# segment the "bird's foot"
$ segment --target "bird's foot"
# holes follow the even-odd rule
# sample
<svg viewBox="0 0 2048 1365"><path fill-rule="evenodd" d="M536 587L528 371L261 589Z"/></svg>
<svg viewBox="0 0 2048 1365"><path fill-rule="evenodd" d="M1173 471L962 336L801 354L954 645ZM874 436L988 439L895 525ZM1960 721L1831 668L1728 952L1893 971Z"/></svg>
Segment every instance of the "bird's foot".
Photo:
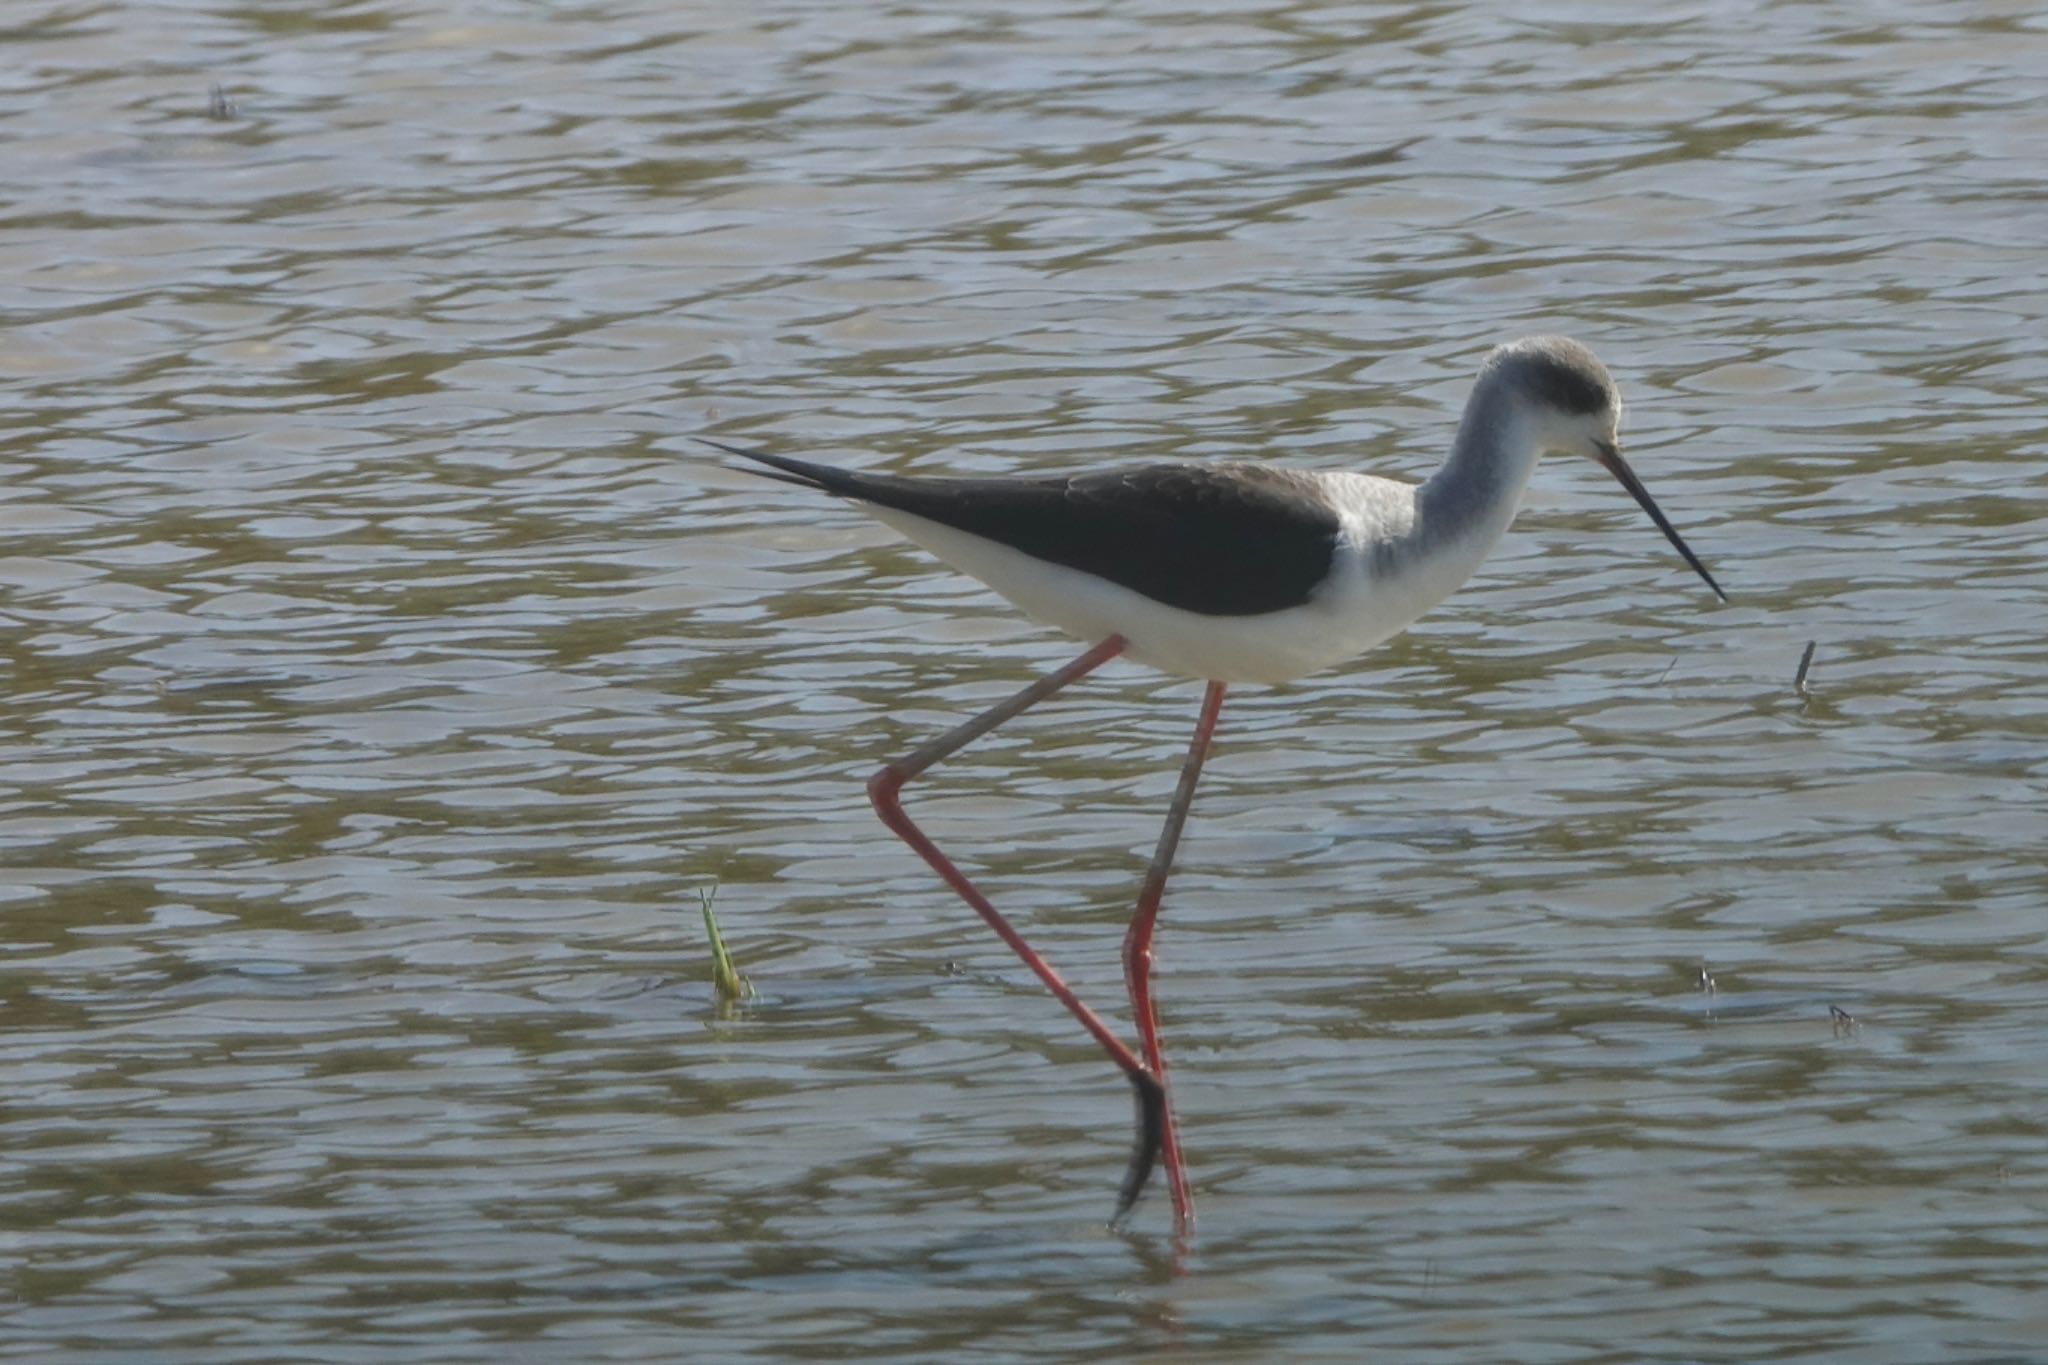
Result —
<svg viewBox="0 0 2048 1365"><path fill-rule="evenodd" d="M1167 1100L1164 1086L1148 1073L1132 1072L1130 1078L1134 1088L1137 1112L1135 1145L1127 1172L1121 1187L1116 1208L1108 1226L1118 1230L1139 1200L1161 1153L1166 1128Z"/></svg>

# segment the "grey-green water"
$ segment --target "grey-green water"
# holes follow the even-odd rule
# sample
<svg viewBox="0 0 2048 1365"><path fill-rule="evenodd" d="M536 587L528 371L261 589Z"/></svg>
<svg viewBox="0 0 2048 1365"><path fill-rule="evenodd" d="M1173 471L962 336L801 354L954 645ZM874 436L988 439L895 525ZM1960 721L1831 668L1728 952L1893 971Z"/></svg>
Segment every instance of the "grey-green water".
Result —
<svg viewBox="0 0 2048 1365"><path fill-rule="evenodd" d="M1039 1359L2030 1360L2048 1339L2048 812L2044 397L2048 392L2048 28L2031 4L1551 5L994 5L16 3L0 36L0 368L9 378L0 460L0 1358L43 1361ZM719 469L681 439L695 430L904 471L1060 470L1114 458L1253 456L1418 476L1433 464L1485 346L1539 328L1587 339L1624 386L1638 468L1735 596L1719 608L1598 470L1552 462L1487 570L1414 634L1345 671L1234 697L1168 900L1160 980L1202 1226L1177 1263L1158 1191L1123 1237L1104 1231L1130 1123L1125 1085L984 930L870 816L866 772L1072 652L848 512ZM1116 943L1191 721L1198 688L1117 666L961 758L913 800L1091 998L1117 1003ZM716 877L725 931L762 997L733 1019L714 1008L694 891ZM1789 687L1806 640L1819 641L1809 704Z"/></svg>

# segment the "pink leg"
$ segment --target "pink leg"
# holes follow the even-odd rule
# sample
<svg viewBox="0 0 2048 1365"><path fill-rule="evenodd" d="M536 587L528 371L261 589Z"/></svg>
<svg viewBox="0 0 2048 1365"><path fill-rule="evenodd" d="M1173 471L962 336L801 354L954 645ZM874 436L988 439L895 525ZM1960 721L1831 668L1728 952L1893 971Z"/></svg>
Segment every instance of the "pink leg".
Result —
<svg viewBox="0 0 2048 1365"><path fill-rule="evenodd" d="M1170 1099L1170 1089L1150 980L1154 959L1152 940L1165 886L1206 755L1212 743L1226 689L1222 681L1210 681L1175 795L1125 939L1124 958L1126 979L1148 1069L1167 1093L1162 1140L1163 1155L1179 1229L1191 1230L1194 1220L1191 1194Z"/></svg>
<svg viewBox="0 0 2048 1365"><path fill-rule="evenodd" d="M906 814L899 800L902 787L911 779L979 737L1121 653L1128 645L1122 636L1112 635L1066 666L1026 688L1004 702L881 769L868 783L869 795L882 821L931 866L984 920L1097 1041L1132 1082L1138 1100L1138 1141L1112 1223L1119 1222L1135 1203L1161 1150L1165 1125L1165 1092L1159 1080L1103 1020L1083 1003L1046 960L1028 942Z"/></svg>

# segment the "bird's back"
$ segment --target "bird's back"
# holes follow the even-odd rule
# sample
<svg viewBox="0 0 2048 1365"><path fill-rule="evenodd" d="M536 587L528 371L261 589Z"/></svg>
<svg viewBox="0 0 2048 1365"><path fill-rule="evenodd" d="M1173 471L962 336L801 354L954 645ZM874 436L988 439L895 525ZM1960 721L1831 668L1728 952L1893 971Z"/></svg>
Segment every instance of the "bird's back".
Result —
<svg viewBox="0 0 2048 1365"><path fill-rule="evenodd" d="M992 478L911 477L861 473L775 456L775 467L813 486L854 500L885 521L913 518L1009 548L1031 559L1102 578L1154 601L1199 614L1229 617L1256 615L1302 604L1326 576L1343 526L1317 475L1250 464L1163 462L1058 477Z"/></svg>

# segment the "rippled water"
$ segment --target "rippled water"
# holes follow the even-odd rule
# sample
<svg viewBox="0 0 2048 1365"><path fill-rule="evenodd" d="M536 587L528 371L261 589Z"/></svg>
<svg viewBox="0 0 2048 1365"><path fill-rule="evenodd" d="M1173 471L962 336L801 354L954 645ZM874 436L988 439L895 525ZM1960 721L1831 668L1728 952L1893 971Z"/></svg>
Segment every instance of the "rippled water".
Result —
<svg viewBox="0 0 2048 1365"><path fill-rule="evenodd" d="M2048 1136L2043 436L2048 25L2022 3L1548 7L927 5L21 4L0 46L0 302L10 415L0 455L0 1026L0 1357L39 1360L1081 1359L2032 1359L2048 1336ZM1487 345L1546 328L1600 349L1628 394L1638 467L1735 596L1719 608L1597 469L1548 465L1490 567L1418 631L1347 670L1233 699L1167 903L1160 979L1202 1229L1176 1251L1159 1191L1123 1236L1103 1231L1129 1137L1125 1085L975 921L871 820L861 785L871 767L1073 652L847 511L724 470L682 439L696 430L892 470L1057 471L1113 458L1254 456L1418 475L1432 466ZM1199 689L1118 665L942 769L915 805L1092 998L1115 1005L1120 926L1171 784ZM714 1005L695 893L715 880L726 933L762 995L732 1017ZM1790 689L1805 642L1818 641L1810 701Z"/></svg>

